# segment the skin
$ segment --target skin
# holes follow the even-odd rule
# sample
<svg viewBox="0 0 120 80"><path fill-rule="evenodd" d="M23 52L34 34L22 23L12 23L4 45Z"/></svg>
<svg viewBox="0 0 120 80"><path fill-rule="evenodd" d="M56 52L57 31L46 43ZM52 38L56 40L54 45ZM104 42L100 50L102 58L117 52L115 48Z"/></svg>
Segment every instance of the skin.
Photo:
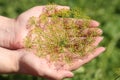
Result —
<svg viewBox="0 0 120 80"><path fill-rule="evenodd" d="M105 49L104 47L99 47L94 49L91 53L87 55L80 59L78 59L74 61L69 65L65 63L61 62L52 62L48 59L50 58L41 58L35 55L33 51L28 51L24 48L24 44L23 41L25 37L26 36L27 36L29 30L27 28L27 22L30 17L33 16L37 17L45 12L45 7L47 6L36 6L26 11L19 15L16 19L12 19L1 16L0 17L0 43L1 41L0 46L0 72L1 74L5 73L9 73L26 74L31 75L44 77L50 80L60 80L67 77L72 77L74 76L72 72L72 70L74 70L78 68L84 64L90 61L102 53ZM93 20L90 22L89 29L96 30L96 27L100 24L96 21ZM103 38L100 36L96 36L95 38L95 42L91 45L93 45L96 47L97 47L100 42L101 42ZM61 6L57 5L56 8L57 11L60 11L61 9L65 9L69 10L69 7L65 6ZM77 20L80 26L83 23L85 23L81 20ZM53 11L51 12L49 12L48 17L52 14L56 13ZM98 32L102 33L102 30L98 29L101 30ZM85 34L87 34L87 30L86 29ZM61 63L62 65L62 66L60 65ZM57 66L55 65L58 64ZM83 37L85 37L84 35Z"/></svg>

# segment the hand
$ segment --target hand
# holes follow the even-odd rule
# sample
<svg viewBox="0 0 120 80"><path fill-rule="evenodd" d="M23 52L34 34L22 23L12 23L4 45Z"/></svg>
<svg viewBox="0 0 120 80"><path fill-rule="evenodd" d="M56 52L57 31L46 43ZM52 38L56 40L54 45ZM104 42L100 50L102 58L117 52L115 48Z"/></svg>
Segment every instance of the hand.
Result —
<svg viewBox="0 0 120 80"><path fill-rule="evenodd" d="M102 48L99 48L95 49L93 53L87 56L83 57L83 59L81 59L77 60L69 65L67 64L61 63L60 64L58 63L51 62L47 59L43 58L40 58L33 54L29 52L24 51L22 52L21 50L22 55L20 59L19 66L20 67L18 73L27 74L38 76L41 76L47 78L51 80L60 80L67 77L73 77L73 73L69 70L74 70L78 68L84 64L88 62L97 56L104 51L104 48L100 47ZM56 66L57 63L57 67ZM60 65L62 64L62 66Z"/></svg>
<svg viewBox="0 0 120 80"><path fill-rule="evenodd" d="M24 12L15 19L11 19L7 20L5 18L6 22L1 21L3 22L1 23L6 23L3 25L1 26L7 26L5 25L7 22L9 26L10 25L11 26L5 27L0 27L0 34L1 32L0 41L1 41L0 46L3 47L10 49L17 49L24 48L24 39L27 35L29 31L28 32L27 26L29 18L33 16L38 17L40 16L38 15L44 14L46 11L46 6L38 6L34 7ZM55 9L55 11L53 11L47 12L49 16L56 13L57 12L61 11L63 9L69 10L70 8L66 6L56 6ZM95 27L99 26L99 23L97 21L91 20L90 24L89 25L90 28L88 28L96 31L96 29L100 31L100 32L103 31ZM76 20L76 21L78 25L83 25L81 24L85 22L81 20ZM69 19L68 20L69 22Z"/></svg>
<svg viewBox="0 0 120 80"><path fill-rule="evenodd" d="M18 50L12 51L14 50L9 50L2 48L0 48L0 73L12 73L10 72L21 74L27 74L37 76L44 77L50 80L60 80L67 77L73 77L73 73L69 70L73 70L78 68L84 64L88 62L97 56L102 52L104 51L104 48L100 47L102 48L98 48L94 50L94 52L86 56L81 59L75 61L68 65L69 64L59 63L52 62L48 59L38 57L34 54L30 52L23 50L25 49Z"/></svg>
<svg viewBox="0 0 120 80"><path fill-rule="evenodd" d="M94 58L104 51L104 48L100 47L102 48L99 48L95 49L93 53L86 56L81 59L77 60L70 65L62 63L59 63L63 65L61 66L57 63L51 62L47 59L37 57L36 55L30 52L23 50L25 49L19 50L10 50L2 48L0 48L0 73L12 73L23 74L27 74L37 76L41 76L47 78L51 80L60 80L67 77L73 77L73 73L69 70L73 70L76 69L86 63ZM55 63L59 65L56 67Z"/></svg>
<svg viewBox="0 0 120 80"><path fill-rule="evenodd" d="M92 51L91 53L80 59L78 59L74 61L69 65L65 63L55 62L51 62L49 59L45 58L44 59L42 58L37 57L36 55L31 52L26 51L24 48L24 47L23 41L28 32L27 27L27 22L30 17L33 16L37 17L44 12L45 6L37 6L23 13L15 20L13 20L14 22L14 29L12 30L13 34L12 32L13 35L9 34L10 37L13 38L10 44L12 44L6 47L8 48L11 49L18 49L22 48L24 49L19 50L17 50L13 51L14 55L13 56L17 55L17 58L15 64L17 65L13 65L16 67L13 67L13 72L18 73L34 75L39 76L45 77L54 80L59 80L66 77L72 77L73 75L71 71L69 70L74 70L86 63L88 62L97 56L105 50L103 47L100 47ZM96 30L96 28L99 24L99 23L93 20L93 21L90 22L89 29L91 29ZM99 37L99 36L95 38L95 43L92 45L97 46L102 39L102 37ZM57 5L56 10L58 10L58 11L64 8L65 9L69 9L69 7L62 6L58 6ZM80 26L82 22L83 23L85 23L81 20L76 20L81 23L79 24ZM48 15L54 14L54 13L55 12L51 13ZM9 40L6 41L8 42L7 44L9 44ZM5 47L7 45L1 45ZM101 30L99 29L97 29L98 30L101 32ZM4 43L5 44L6 44L6 42ZM57 67L56 65L57 63ZM13 61L14 63L14 60Z"/></svg>

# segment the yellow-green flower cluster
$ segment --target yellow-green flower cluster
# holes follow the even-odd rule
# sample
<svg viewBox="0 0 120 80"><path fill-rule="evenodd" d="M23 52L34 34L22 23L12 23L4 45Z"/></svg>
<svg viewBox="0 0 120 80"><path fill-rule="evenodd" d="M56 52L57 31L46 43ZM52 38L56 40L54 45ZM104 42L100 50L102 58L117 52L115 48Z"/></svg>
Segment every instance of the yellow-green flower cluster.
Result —
<svg viewBox="0 0 120 80"><path fill-rule="evenodd" d="M25 40L25 42L26 48L35 50L36 51L36 55L41 57L45 57L48 55L50 56L51 60L60 60L60 59L68 61L72 60L75 56L80 57L85 55L93 48L90 48L91 44L94 42L93 35L97 34L95 33L87 35L84 35L83 31L88 28L90 21L91 20L77 9L74 9L69 11L64 9L59 12L57 12L53 14L48 17L48 14L49 10L54 10L54 9L53 5L52 7L49 6L46 13L43 14L38 17L34 17L34 16L29 19L28 24L28 25L30 29L29 33ZM80 24L78 23L81 23L81 19L84 23Z"/></svg>

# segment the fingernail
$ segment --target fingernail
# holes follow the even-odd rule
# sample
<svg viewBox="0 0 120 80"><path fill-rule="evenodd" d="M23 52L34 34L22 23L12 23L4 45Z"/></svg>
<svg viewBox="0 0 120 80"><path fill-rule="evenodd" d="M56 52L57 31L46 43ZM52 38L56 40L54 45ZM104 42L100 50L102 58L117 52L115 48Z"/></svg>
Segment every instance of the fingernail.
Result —
<svg viewBox="0 0 120 80"><path fill-rule="evenodd" d="M67 75L67 77L73 77L75 75L71 72L70 71Z"/></svg>
<svg viewBox="0 0 120 80"><path fill-rule="evenodd" d="M100 37L100 41L102 41L104 37Z"/></svg>
<svg viewBox="0 0 120 80"><path fill-rule="evenodd" d="M94 20L92 20L91 25L91 26L96 27L100 25L100 23Z"/></svg>
<svg viewBox="0 0 120 80"><path fill-rule="evenodd" d="M99 50L100 48L100 53L104 52L105 51L105 47L100 47Z"/></svg>
<svg viewBox="0 0 120 80"><path fill-rule="evenodd" d="M102 30L98 28L97 31L98 35L102 35L103 31Z"/></svg>
<svg viewBox="0 0 120 80"><path fill-rule="evenodd" d="M70 7L68 6L64 6L63 5L64 9L68 9L69 11Z"/></svg>
<svg viewBox="0 0 120 80"><path fill-rule="evenodd" d="M105 51L105 47L101 47L102 52Z"/></svg>

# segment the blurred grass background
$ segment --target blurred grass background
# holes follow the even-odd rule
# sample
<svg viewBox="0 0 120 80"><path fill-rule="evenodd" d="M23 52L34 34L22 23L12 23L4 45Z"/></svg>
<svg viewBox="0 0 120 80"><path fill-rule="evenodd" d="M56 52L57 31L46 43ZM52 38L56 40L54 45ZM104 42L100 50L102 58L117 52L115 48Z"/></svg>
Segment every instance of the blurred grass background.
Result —
<svg viewBox="0 0 120 80"><path fill-rule="evenodd" d="M73 78L64 80L115 80L115 78L119 76L120 74L115 74L117 73L115 72L120 73L120 60L119 62L120 56L120 0L0 0L0 15L8 17L15 18L21 13L30 8L39 5L45 5L50 3L54 3L62 5L66 5L72 7L76 7L80 8L86 12L91 18L96 20L100 22L101 23L100 28L103 29L104 34L103 32L104 39L101 44L102 46L106 47L106 51L98 57L90 62L79 68L78 70L74 71L75 75ZM0 75L0 80L45 80L47 79L31 76L25 75L21 75L12 74L8 75ZM116 80L120 80L120 78L117 78Z"/></svg>

